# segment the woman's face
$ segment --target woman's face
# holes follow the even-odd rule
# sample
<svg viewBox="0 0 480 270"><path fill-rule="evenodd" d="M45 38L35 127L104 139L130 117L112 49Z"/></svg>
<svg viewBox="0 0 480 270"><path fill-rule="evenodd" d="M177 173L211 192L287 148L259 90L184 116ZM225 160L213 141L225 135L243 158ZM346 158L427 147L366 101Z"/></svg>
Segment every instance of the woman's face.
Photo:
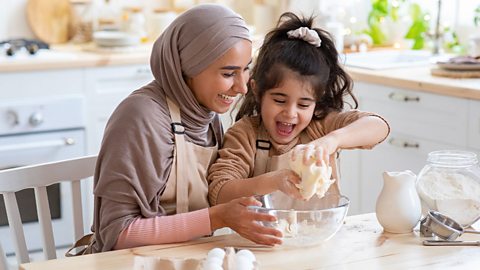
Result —
<svg viewBox="0 0 480 270"><path fill-rule="evenodd" d="M251 62L252 45L250 41L242 40L237 43L222 56L197 75L186 79L187 84L193 92L199 103L212 111L219 113L223 113L227 112L238 94L246 94L247 90L247 82L249 78L249 66Z"/></svg>
<svg viewBox="0 0 480 270"><path fill-rule="evenodd" d="M300 134L300 132L306 128L312 119L315 107L315 103L314 92L311 85L307 80L303 80L289 71L286 71L286 75L279 87L267 90L261 100L261 113L262 121L271 138L275 143L282 144L287 144Z"/></svg>

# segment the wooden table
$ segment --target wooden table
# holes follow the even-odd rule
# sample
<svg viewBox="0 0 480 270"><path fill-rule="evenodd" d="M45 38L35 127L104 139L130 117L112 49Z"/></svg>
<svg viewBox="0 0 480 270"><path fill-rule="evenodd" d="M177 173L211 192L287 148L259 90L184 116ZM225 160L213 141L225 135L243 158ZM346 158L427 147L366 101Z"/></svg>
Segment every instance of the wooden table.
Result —
<svg viewBox="0 0 480 270"><path fill-rule="evenodd" d="M374 214L368 214L347 217L345 223L339 232L330 240L319 246L304 248L267 248L254 245L235 234L204 238L184 243L141 247L137 248L71 258L67 258L21 265L20 269L28 270L43 269L54 270L58 269L81 270L91 269L106 270L112 270L133 269L133 262L135 255L149 255L163 257L204 258L209 250L215 247L222 247L231 246L239 248L248 248L255 254L261 270L273 269L277 270L282 269L402 269L480 269L480 247L457 246L453 247L433 247L423 246L422 242L425 238L420 237L418 230L408 234L394 234L384 233ZM470 234L465 234L458 240L480 240L480 235Z"/></svg>

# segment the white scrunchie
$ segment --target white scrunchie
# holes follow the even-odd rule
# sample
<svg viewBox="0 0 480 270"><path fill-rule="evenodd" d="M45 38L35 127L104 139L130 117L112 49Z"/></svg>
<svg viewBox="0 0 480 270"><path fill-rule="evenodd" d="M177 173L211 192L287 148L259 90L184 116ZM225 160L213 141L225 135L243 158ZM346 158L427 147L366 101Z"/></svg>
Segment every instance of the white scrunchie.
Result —
<svg viewBox="0 0 480 270"><path fill-rule="evenodd" d="M301 39L316 47L320 47L321 45L321 40L318 34L315 30L310 29L307 27L301 27L295 30L291 30L287 32L288 37L291 38Z"/></svg>

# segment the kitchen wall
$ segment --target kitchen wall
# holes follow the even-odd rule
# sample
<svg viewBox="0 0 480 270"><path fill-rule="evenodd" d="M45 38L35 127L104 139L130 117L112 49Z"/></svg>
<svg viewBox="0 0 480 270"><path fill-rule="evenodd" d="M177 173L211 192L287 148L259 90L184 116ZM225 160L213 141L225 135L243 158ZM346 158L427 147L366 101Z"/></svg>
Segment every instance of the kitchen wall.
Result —
<svg viewBox="0 0 480 270"><path fill-rule="evenodd" d="M28 25L26 17L26 4L27 0L0 0L0 41L5 39L25 37L33 37L33 34Z"/></svg>

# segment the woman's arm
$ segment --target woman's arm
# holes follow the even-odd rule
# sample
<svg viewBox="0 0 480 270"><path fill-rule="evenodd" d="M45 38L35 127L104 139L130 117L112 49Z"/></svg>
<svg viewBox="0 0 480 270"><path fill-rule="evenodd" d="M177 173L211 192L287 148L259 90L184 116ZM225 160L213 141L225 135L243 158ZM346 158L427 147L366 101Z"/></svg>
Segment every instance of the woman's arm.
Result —
<svg viewBox="0 0 480 270"><path fill-rule="evenodd" d="M262 204L252 197L237 199L225 204L220 204L216 206L191 212L167 216L161 216L150 218L137 218L126 228L121 232L113 249L123 249L141 246L183 242L211 234L215 230L225 227L229 227L244 237L260 244L272 246L276 244L281 244L279 237L282 237L281 232L272 228L261 226L257 221L267 221L271 222L276 221L274 217L266 214L256 213L248 210L248 205L258 206Z"/></svg>
<svg viewBox="0 0 480 270"><path fill-rule="evenodd" d="M113 249L122 249L148 245L172 243L183 242L207 235L211 234L211 229L208 208L199 210L170 216L162 216L147 218L140 217L136 219L127 227L121 232Z"/></svg>

